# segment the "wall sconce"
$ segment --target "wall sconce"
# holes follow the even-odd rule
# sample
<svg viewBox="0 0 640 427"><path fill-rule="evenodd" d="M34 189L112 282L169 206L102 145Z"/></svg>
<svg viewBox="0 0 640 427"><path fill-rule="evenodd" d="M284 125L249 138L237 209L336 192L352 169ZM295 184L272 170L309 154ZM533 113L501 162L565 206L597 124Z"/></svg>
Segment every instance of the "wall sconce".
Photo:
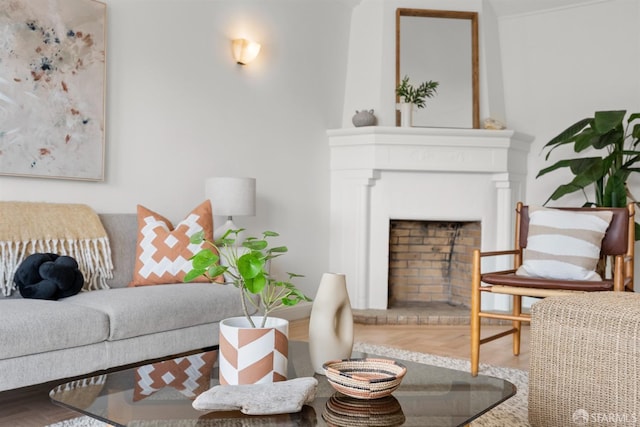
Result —
<svg viewBox="0 0 640 427"><path fill-rule="evenodd" d="M260 50L261 46L260 44L246 39L233 39L232 42L232 49L234 58L238 64L245 65L249 63L254 60L257 56Z"/></svg>

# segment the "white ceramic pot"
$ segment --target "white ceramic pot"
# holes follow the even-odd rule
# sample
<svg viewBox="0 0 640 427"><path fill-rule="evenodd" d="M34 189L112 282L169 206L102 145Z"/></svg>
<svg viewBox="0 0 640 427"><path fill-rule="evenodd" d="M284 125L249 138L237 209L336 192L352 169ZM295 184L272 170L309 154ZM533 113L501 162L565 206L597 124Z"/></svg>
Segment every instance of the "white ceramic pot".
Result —
<svg viewBox="0 0 640 427"><path fill-rule="evenodd" d="M412 123L414 104L410 103L403 102L398 104L401 116L401 127L412 127Z"/></svg>
<svg viewBox="0 0 640 427"><path fill-rule="evenodd" d="M287 380L288 346L288 330L289 322L283 318L269 317L264 328L252 328L245 317L226 318L220 322L219 365L219 375L220 383L224 385L231 385L265 383ZM259 326L263 320L261 316L252 317L255 324Z"/></svg>

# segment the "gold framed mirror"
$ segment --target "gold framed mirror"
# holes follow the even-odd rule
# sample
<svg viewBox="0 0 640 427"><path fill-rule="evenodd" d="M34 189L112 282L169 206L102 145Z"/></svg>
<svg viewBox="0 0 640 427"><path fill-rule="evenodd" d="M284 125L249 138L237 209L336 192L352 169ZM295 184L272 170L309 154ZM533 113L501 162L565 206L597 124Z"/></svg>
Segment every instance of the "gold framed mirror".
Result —
<svg viewBox="0 0 640 427"><path fill-rule="evenodd" d="M426 99L426 108L413 110L413 127L480 128L479 105L479 58L478 35L478 12L398 8L396 12L396 85L393 92L404 76L408 76L414 87L425 81L433 80L439 83L436 97ZM396 124L400 125L400 114L396 112Z"/></svg>

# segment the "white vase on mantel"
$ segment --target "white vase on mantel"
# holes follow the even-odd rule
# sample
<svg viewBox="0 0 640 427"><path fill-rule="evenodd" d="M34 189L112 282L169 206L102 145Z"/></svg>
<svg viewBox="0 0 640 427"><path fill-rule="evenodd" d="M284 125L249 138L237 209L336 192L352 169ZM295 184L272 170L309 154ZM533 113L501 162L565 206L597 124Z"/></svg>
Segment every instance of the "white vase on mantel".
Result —
<svg viewBox="0 0 640 427"><path fill-rule="evenodd" d="M354 336L353 331L353 316L346 285L346 279L344 274L324 273L321 279L317 293L312 306L309 323L309 347L312 366L316 373L324 375L323 364L328 361L345 359L351 357Z"/></svg>
<svg viewBox="0 0 640 427"><path fill-rule="evenodd" d="M400 109L401 121L401 127L412 127L412 120L413 116L414 104L412 103L402 102L397 104L399 111Z"/></svg>

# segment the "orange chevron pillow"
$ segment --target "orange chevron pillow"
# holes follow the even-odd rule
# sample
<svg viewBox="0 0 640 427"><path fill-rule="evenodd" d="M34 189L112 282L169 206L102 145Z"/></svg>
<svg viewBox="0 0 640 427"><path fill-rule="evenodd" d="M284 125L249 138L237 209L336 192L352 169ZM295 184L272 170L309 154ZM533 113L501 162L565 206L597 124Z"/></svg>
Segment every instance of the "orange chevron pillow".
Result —
<svg viewBox="0 0 640 427"><path fill-rule="evenodd" d="M213 223L211 203L207 200L191 211L186 218L174 227L169 220L141 205L137 206L138 224L138 233L136 253L136 261L133 279L129 286L139 286L182 283L184 277L192 268L191 257L202 249L203 245L195 245L190 242L190 237L197 232L204 230L205 236L208 240L213 240ZM200 277L193 282L208 282L206 278Z"/></svg>

